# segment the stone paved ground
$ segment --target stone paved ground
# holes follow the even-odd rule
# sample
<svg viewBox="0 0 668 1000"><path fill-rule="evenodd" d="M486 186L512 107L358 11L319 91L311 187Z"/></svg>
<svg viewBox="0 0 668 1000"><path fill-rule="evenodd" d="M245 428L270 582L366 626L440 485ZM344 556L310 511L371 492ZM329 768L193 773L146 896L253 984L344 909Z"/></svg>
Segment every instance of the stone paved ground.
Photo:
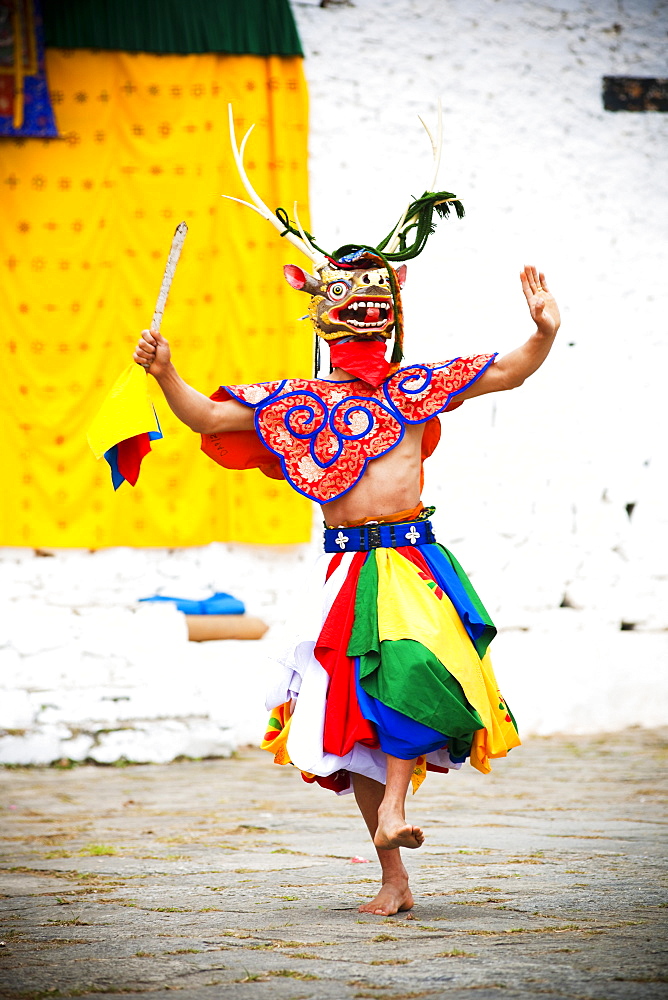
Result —
<svg viewBox="0 0 668 1000"><path fill-rule="evenodd" d="M379 865L350 863L352 855L372 856L352 799L304 785L295 769L275 767L266 753L246 749L235 759L120 768L7 770L1 773L3 834L0 996L9 998L84 997L105 993L230 1000L445 998L451 1000L526 1000L537 997L600 1000L657 1000L666 996L665 931L667 898L661 841L665 830L666 732L633 729L613 736L533 739L484 778L469 768L449 777L431 775L410 806L410 817L424 823L429 837L423 850L407 853L417 899L413 912L389 919L357 913L357 903L373 895Z"/></svg>

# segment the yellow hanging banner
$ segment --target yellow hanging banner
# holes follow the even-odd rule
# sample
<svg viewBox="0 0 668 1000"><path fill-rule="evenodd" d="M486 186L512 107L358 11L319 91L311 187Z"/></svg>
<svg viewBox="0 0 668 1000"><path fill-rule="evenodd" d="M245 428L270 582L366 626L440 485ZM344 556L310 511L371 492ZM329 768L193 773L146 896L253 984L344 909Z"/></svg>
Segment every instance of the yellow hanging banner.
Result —
<svg viewBox="0 0 668 1000"><path fill-rule="evenodd" d="M161 326L182 377L208 396L222 383L239 383L310 374L311 326L299 322L302 300L283 282L282 265L299 257L260 217L220 196L245 197L230 152L226 108L233 103L238 135L256 123L245 157L251 181L269 206L307 205L307 96L301 58L201 55L187 56L48 50L47 71L61 139L5 139L0 147L0 186L2 201L0 284L4 313L1 337L5 362L3 431L0 446L6 486L0 495L0 545L45 547L190 546L217 540L284 544L304 541L310 536L311 506L282 482L266 479L261 473L224 471L200 453L199 439L173 417L150 376L149 387L165 437L143 462L139 484L113 491L107 462L96 463L85 438L117 374L129 364L138 333L150 323L175 223L186 220L189 232Z"/></svg>

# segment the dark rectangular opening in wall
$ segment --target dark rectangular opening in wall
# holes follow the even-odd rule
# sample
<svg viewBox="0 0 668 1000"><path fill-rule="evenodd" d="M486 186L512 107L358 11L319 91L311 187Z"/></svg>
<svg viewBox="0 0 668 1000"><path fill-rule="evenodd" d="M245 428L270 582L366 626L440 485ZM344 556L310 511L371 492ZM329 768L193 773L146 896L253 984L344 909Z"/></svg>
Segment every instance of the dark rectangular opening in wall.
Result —
<svg viewBox="0 0 668 1000"><path fill-rule="evenodd" d="M603 95L603 103L605 110L612 111L644 112L649 111L668 112L668 78L633 77L619 76L604 76L602 81Z"/></svg>

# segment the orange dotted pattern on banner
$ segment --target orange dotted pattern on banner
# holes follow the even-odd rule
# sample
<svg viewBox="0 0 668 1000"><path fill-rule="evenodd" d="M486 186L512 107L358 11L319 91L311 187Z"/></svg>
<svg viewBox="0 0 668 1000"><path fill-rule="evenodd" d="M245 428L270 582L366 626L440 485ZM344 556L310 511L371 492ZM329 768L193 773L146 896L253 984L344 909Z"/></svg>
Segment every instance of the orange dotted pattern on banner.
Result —
<svg viewBox="0 0 668 1000"><path fill-rule="evenodd" d="M0 228L0 290L4 311L0 341L5 359L3 434L0 438L5 487L0 494L0 544L27 546L188 546L223 540L263 543L295 543L310 537L310 505L283 483L266 479L257 471L228 473L199 452L199 438L173 418L153 380L149 380L165 436L144 461L138 485L113 492L107 462L96 463L86 443L86 430L114 380L129 361L140 330L149 326L175 226L184 219L190 228L161 326L182 377L208 396L218 385L309 374L312 334L309 324L298 322L306 301L285 284L281 265L292 260L304 267L308 262L253 212L219 197L224 193L246 198L232 160L228 136L227 103L233 102L238 137L255 122L246 155L248 174L270 208L299 201L307 218L307 96L300 58L199 55L182 56L51 50L46 54L49 84L62 139L5 139L0 147L3 224Z"/></svg>

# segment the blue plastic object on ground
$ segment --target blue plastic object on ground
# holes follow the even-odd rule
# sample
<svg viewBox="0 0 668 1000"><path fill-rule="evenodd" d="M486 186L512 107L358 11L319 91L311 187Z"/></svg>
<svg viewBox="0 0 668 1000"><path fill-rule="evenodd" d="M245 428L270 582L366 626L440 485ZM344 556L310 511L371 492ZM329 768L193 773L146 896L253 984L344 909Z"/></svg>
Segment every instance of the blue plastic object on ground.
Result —
<svg viewBox="0 0 668 1000"><path fill-rule="evenodd" d="M239 615L245 613L245 605L230 594L219 592L204 600L198 601L161 595L157 595L139 599L142 602L170 602L175 604L178 610L186 614L195 615Z"/></svg>

